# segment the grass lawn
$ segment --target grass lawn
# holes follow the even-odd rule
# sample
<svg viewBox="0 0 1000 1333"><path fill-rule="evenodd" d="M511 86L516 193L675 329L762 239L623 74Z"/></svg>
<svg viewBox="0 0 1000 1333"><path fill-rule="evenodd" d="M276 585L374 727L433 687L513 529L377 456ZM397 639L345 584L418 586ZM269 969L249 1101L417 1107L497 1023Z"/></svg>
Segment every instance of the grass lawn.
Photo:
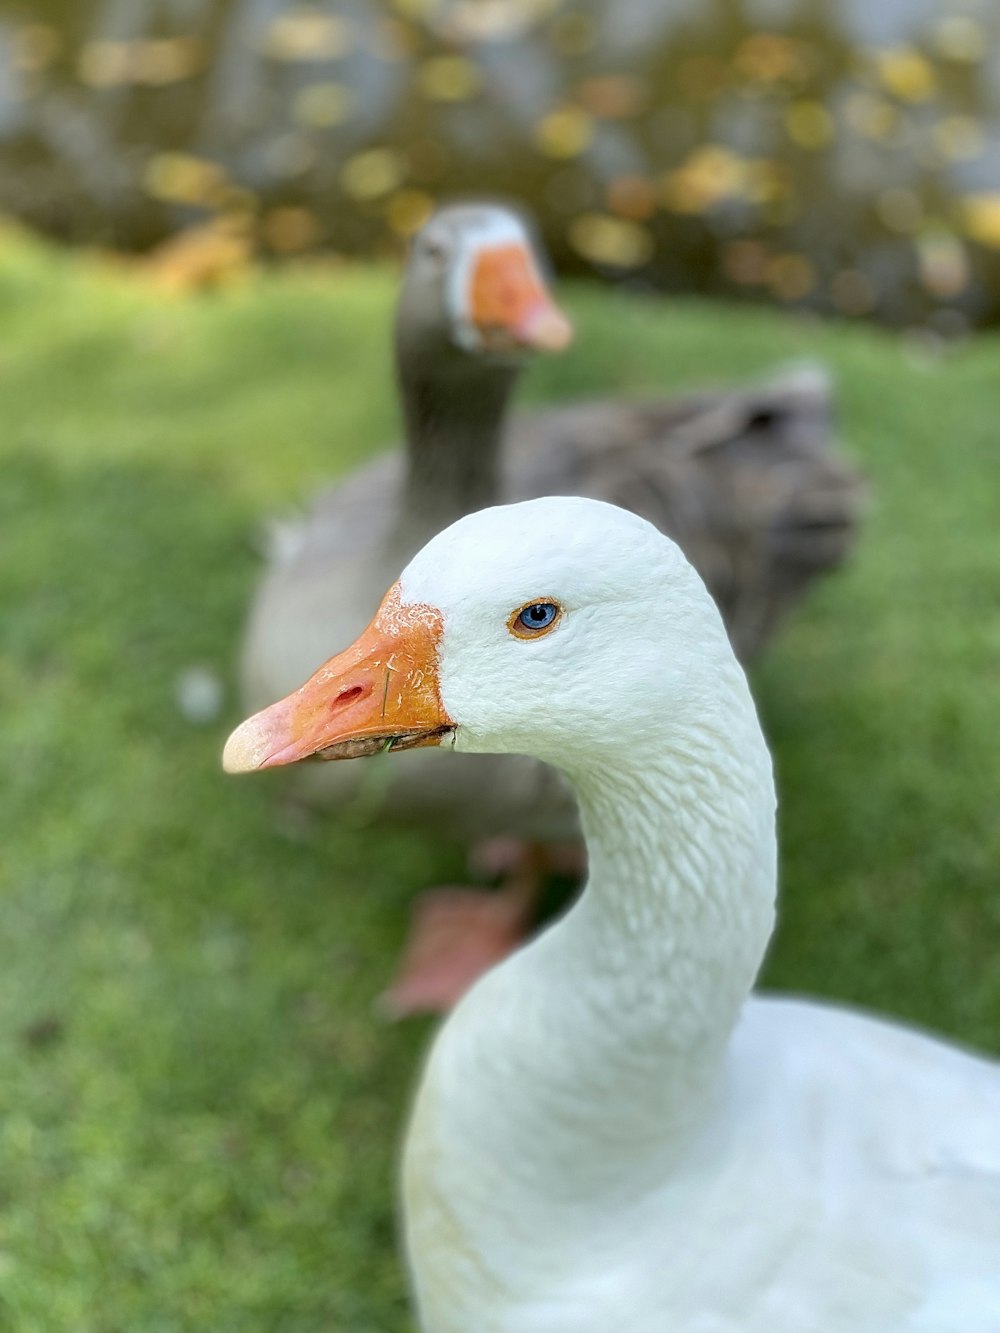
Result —
<svg viewBox="0 0 1000 1333"><path fill-rule="evenodd" d="M322 269L271 276L219 294L176 301L91 263L6 236L0 242L0 692L3 702L4 773L0 831L0 1329L26 1333L391 1333L409 1327L401 1269L394 1250L393 1157L427 1025L384 1026L371 1010L400 942L411 892L460 871L460 850L418 836L287 817L278 780L227 780L218 767L222 739L241 713L231 686L236 639L259 564L251 539L260 518L365 457L396 433L386 340L395 279L384 271ZM536 400L683 387L746 376L805 354L828 361L840 384L844 436L871 475L878 498L856 563L818 590L757 671L755 687L776 753L782 799L783 911L765 982L874 1006L1000 1053L1000 621L1000 340L984 336L942 361L878 332L690 302L662 305L579 288L565 293L580 330L575 349L532 370L525 395ZM178 675L199 663L227 680L223 717L202 727L185 720L176 703Z"/></svg>

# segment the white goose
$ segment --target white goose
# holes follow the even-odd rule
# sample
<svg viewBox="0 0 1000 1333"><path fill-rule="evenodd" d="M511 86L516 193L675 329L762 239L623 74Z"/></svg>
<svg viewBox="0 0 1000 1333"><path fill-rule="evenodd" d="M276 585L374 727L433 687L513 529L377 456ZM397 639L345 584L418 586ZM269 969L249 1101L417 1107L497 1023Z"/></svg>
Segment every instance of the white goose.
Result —
<svg viewBox="0 0 1000 1333"><path fill-rule="evenodd" d="M776 862L772 768L748 688L711 599L675 544L637 516L593 500L550 498L474 513L442 532L411 561L361 638L291 696L245 722L227 742L226 769L246 772L320 753L335 758L444 742L461 751L517 751L562 767L578 794L592 866L584 895L560 922L476 983L440 1031L425 1070L405 1146L405 1238L422 1328L431 1333L991 1333L1000 1329L1000 1067L905 1028L816 1003L749 995L774 922Z"/></svg>

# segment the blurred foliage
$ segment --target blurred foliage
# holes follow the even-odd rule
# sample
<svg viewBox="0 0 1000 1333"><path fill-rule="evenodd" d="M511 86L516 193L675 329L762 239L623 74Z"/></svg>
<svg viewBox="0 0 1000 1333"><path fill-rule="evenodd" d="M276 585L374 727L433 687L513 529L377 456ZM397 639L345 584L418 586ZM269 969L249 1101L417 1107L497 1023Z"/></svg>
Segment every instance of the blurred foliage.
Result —
<svg viewBox="0 0 1000 1333"><path fill-rule="evenodd" d="M397 248L441 198L472 192L505 193L529 203L560 266L643 287L738 295L905 323L928 322L946 337L1000 316L1000 123L997 111L1000 9L977 0L472 0L128 0L5 0L0 6L0 205L65 238L146 250L182 228L211 226L250 251L283 257L317 249L374 255Z"/></svg>
<svg viewBox="0 0 1000 1333"><path fill-rule="evenodd" d="M388 1333L409 1327L393 1222L393 1159L426 1026L387 1027L372 1010L399 948L412 892L462 873L459 851L420 836L310 818L285 802L281 781L225 779L218 766L223 737L240 713L230 685L239 626L260 565L252 541L262 519L389 440L397 429L388 384L389 325L396 280L388 271L303 265L181 301L144 276L0 234L0 687L4 701L4 797L0 814L0 1328L15 1333L330 1333ZM1000 576L997 569L996 423L1000 409L997 338L980 336L944 358L924 341L693 302L662 304L581 286L565 293L580 334L571 354L532 368L526 396L547 401L600 392L665 391L751 376L802 353L827 360L841 389L844 434L871 474L878 502L854 564L815 591L754 680L780 774L783 866L782 925L765 973L768 983L837 997L915 1020L1000 1054L1000 834L995 725L1000 712ZM191 682L226 681L227 706L212 722L214 695Z"/></svg>

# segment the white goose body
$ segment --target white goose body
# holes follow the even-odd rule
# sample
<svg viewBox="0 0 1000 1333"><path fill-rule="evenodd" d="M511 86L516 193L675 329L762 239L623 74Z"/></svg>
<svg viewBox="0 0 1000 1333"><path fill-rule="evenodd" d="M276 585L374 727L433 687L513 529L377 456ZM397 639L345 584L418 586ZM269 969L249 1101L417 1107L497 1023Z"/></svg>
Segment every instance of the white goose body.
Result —
<svg viewBox="0 0 1000 1333"><path fill-rule="evenodd" d="M654 1145L600 1123L567 1163L561 1149L563 1123L577 1119L581 1104L571 1093L535 1095L535 1152L513 1150L504 1123L512 1094L479 1099L459 1090L472 1067L475 1037L444 1033L431 1058L406 1145L406 1231L417 1296L426 1333L608 1333L986 1333L1000 1329L1000 1150L997 1145L998 1077L993 1066L896 1026L811 1003L755 997L747 1002L698 1123L675 1135L665 1114ZM608 1096L590 1105L593 1116L617 1116L619 1103L609 1074ZM490 990L494 1020L506 997ZM530 1120L519 1099L518 1123Z"/></svg>
<svg viewBox="0 0 1000 1333"><path fill-rule="evenodd" d="M426 1065L407 1138L404 1165L404 1233L424 1333L995 1333L1000 1329L1000 1066L887 1022L811 1002L748 997L772 928L777 868L771 764L749 692L713 603L675 545L642 520L599 502L556 498L485 511L455 523L416 555L372 624L404 641L418 623L436 644L429 667L399 668L384 734L416 736L390 716L433 672L437 694L423 734L450 737L456 750L521 752L562 767L578 795L590 858L590 879L579 902L539 939L482 978L443 1026ZM297 693L235 732L226 760L236 770L270 764L367 737L358 641ZM331 699L319 732L302 739L295 710L325 690ZM559 614L537 634L516 616L523 607L553 606Z"/></svg>

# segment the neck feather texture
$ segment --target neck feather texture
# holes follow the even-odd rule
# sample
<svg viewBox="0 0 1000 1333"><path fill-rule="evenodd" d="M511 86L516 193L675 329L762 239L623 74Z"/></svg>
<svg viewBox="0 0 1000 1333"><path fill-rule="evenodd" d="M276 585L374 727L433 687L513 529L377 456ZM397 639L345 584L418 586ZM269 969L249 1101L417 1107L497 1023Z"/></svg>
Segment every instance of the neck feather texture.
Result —
<svg viewBox="0 0 1000 1333"><path fill-rule="evenodd" d="M651 736L632 752L567 770L580 801L590 860L590 881L577 905L542 937L486 977L459 1007L440 1035L416 1112L414 1139L441 1138L467 1199L481 1186L495 1216L541 1202L562 1225L581 1197L606 1198L644 1189L664 1178L710 1110L730 1033L756 976L773 924L776 871L773 786L770 760L742 672L733 662L704 718L692 717L659 747ZM442 1189L451 1171L438 1159Z"/></svg>

